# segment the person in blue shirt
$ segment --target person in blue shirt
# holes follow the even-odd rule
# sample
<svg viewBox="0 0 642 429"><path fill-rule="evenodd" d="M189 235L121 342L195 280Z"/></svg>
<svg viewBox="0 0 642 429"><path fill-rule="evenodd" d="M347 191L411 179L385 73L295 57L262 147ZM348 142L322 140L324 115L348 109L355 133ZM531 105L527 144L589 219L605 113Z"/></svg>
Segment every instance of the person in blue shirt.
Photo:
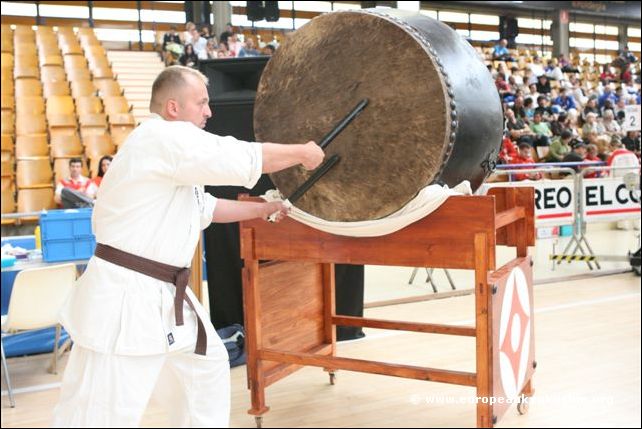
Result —
<svg viewBox="0 0 642 429"><path fill-rule="evenodd" d="M617 103L617 96L613 90L612 86L610 85L606 85L604 91L603 95L599 97L598 102L598 104L600 108L604 107L605 101L610 99L612 103L615 104Z"/></svg>
<svg viewBox="0 0 642 429"><path fill-rule="evenodd" d="M494 46L492 56L493 60L515 61L510 55L507 46L508 43L506 39L501 39L498 44Z"/></svg>
<svg viewBox="0 0 642 429"><path fill-rule="evenodd" d="M571 109L577 109L576 103L573 96L568 94L567 88L561 88L559 91L559 96L553 100L553 104L559 106L567 112Z"/></svg>

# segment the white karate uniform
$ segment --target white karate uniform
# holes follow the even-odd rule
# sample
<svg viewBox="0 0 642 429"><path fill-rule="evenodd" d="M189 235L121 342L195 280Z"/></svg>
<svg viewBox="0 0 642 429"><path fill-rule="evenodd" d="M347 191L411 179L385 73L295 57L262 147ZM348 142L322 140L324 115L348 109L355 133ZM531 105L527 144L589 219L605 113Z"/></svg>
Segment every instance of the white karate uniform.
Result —
<svg viewBox="0 0 642 429"><path fill-rule="evenodd" d="M188 288L188 293L205 326L208 343L206 356L195 355L197 322L194 311L184 302L184 326L175 326L173 303L175 289L173 285L93 257L79 280L61 315L61 322L75 342L64 376L60 402L54 415L54 427L132 427L138 425L156 383L172 396L173 403L168 408L174 425L220 427L228 426L230 404L229 368L227 352L211 323L209 316ZM99 188L92 221L97 242L159 262L179 267L189 266L202 229L210 225L217 199L203 191L203 185L232 185L253 187L260 177L262 168L261 144L237 141L234 137L220 137L206 132L188 122L166 121L156 114L132 132L115 157Z"/></svg>

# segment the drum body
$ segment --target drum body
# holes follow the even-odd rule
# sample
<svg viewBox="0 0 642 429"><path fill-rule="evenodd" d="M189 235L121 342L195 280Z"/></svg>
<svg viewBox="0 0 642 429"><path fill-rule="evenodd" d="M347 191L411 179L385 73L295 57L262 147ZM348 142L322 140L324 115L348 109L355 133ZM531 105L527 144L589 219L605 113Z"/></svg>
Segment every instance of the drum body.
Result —
<svg viewBox="0 0 642 429"><path fill-rule="evenodd" d="M467 179L477 189L493 168L500 148L503 125L502 107L492 77L475 50L451 28L424 15L396 10L357 10L321 15L287 37L265 68L257 92L254 114L254 129L258 142L303 143L308 140L320 141L361 99L369 98L369 106L325 149L328 155L336 153L342 157L340 163L311 188L295 205L302 210L328 221L357 221L378 219L400 210L426 186L433 183L443 183L452 187ZM298 166L271 175L271 179L286 198L311 174Z"/></svg>

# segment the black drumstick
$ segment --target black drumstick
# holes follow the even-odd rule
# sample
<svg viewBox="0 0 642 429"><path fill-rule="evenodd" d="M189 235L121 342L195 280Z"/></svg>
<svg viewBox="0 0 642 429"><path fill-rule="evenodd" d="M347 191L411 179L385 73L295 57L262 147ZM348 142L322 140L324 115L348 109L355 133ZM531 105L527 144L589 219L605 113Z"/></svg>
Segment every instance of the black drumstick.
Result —
<svg viewBox="0 0 642 429"><path fill-rule="evenodd" d="M325 150L325 149L332 141L335 137L339 134L363 111L370 101L366 98L361 100L357 105L347 116L343 118L339 124L325 136L323 138L319 144L320 147Z"/></svg>
<svg viewBox="0 0 642 429"><path fill-rule="evenodd" d="M293 192L290 197L283 202L286 207L291 208L295 202L303 196L307 191L336 165L340 161L340 157L338 154L334 154L320 165L306 181ZM271 222L275 222L278 212L275 212L267 218Z"/></svg>

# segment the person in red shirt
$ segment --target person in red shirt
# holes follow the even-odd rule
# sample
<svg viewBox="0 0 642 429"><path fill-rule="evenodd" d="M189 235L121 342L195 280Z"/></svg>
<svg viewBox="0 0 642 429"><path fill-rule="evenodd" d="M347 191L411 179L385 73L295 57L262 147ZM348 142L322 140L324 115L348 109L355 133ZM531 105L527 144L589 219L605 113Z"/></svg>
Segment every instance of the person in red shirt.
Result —
<svg viewBox="0 0 642 429"><path fill-rule="evenodd" d="M521 143L518 147L519 147L518 155L514 158L510 164L535 164L531 154L532 148L529 144L525 143ZM538 180L542 178L541 173L537 172L532 173L519 173L514 175L514 179L518 181L530 179L531 180ZM534 168L532 167L523 167L526 168Z"/></svg>
<svg viewBox="0 0 642 429"><path fill-rule="evenodd" d="M597 145L593 144L589 144L587 147L587 154L584 160L594 162L599 162L603 161L598 157L598 149ZM584 177L587 178L596 178L603 177L603 171L594 171L585 174Z"/></svg>
<svg viewBox="0 0 642 429"><path fill-rule="evenodd" d="M68 188L88 195L87 190L91 183L90 179L82 175L83 160L79 158L71 158L69 161L69 165L70 177L59 180L55 191L54 200L60 206L62 206L62 202L61 195L63 188Z"/></svg>
<svg viewBox="0 0 642 429"><path fill-rule="evenodd" d="M98 171L95 177L91 180L91 184L87 187L87 194L93 198L96 198L96 195L102 181L103 177L107 171L113 159L113 157L109 155L105 155L100 159L99 164Z"/></svg>
<svg viewBox="0 0 642 429"><path fill-rule="evenodd" d="M502 141L502 147L499 156L500 163L504 164L508 164L512 163L512 161L518 154L516 147L514 143L509 136L505 135Z"/></svg>

